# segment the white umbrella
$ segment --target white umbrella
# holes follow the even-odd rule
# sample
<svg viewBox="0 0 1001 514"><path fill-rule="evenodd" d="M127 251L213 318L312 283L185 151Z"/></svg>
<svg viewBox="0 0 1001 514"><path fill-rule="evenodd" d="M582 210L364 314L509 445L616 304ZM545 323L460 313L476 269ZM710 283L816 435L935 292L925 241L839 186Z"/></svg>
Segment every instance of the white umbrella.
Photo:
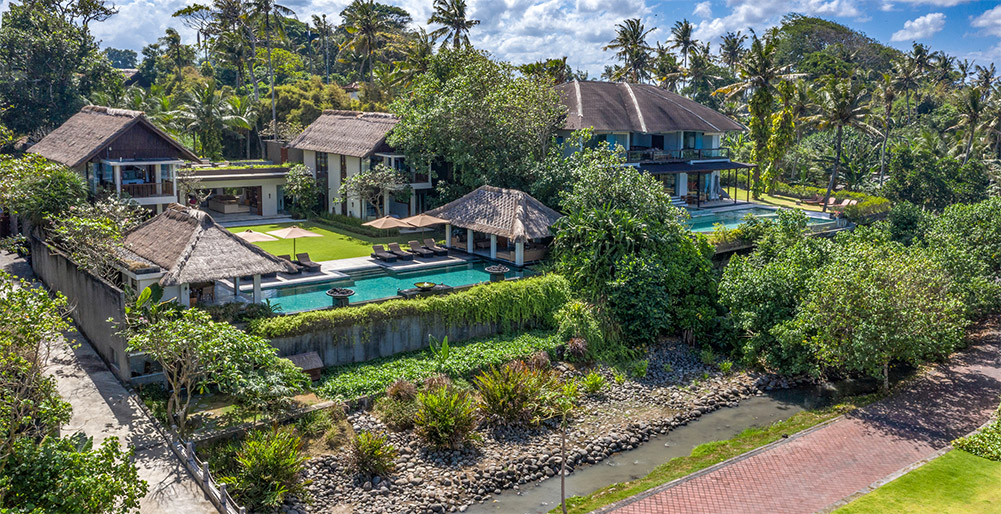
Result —
<svg viewBox="0 0 1001 514"><path fill-rule="evenodd" d="M415 228L413 225L403 220L398 219L391 216L387 216L368 222L364 223L361 225L380 229L411 228Z"/></svg>
<svg viewBox="0 0 1001 514"><path fill-rule="evenodd" d="M235 233L237 236L248 242L255 243L253 242L275 241L278 239L267 234L262 233L253 231L248 229L242 232Z"/></svg>
<svg viewBox="0 0 1001 514"><path fill-rule="evenodd" d="M292 256L294 257L296 253L295 246L295 239L306 237L323 237L322 235L301 228L295 225L286 228L268 232L268 234L284 239L293 239L293 249Z"/></svg>
<svg viewBox="0 0 1001 514"><path fill-rule="evenodd" d="M402 221L421 228L444 224L448 223L450 221L423 213L406 218L405 217Z"/></svg>

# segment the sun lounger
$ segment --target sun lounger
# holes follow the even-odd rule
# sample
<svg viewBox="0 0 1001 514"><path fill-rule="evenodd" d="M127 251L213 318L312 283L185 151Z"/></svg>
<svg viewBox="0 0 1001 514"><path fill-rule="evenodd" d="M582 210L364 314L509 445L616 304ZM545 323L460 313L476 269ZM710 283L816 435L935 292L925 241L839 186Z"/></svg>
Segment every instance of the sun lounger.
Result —
<svg viewBox="0 0 1001 514"><path fill-rule="evenodd" d="M435 256L434 252L430 250L423 248L416 240L412 240L407 243L410 247L410 251L420 257L425 258L430 258Z"/></svg>
<svg viewBox="0 0 1001 514"><path fill-rule="evenodd" d="M296 255L298 261L300 265L310 272L319 272L321 268L320 264L313 262L309 257L308 253L300 253Z"/></svg>
<svg viewBox="0 0 1001 514"><path fill-rule="evenodd" d="M814 195L812 198L803 200L803 203L810 205L819 205L823 203L823 198L818 195Z"/></svg>
<svg viewBox="0 0 1001 514"><path fill-rule="evenodd" d="M371 255L371 257L388 262L396 262L397 257L391 253L388 252L383 245L372 245L373 252Z"/></svg>
<svg viewBox="0 0 1001 514"><path fill-rule="evenodd" d="M290 255L285 254L287 255L278 255L277 258L281 260L287 261L295 267L296 271L292 272L293 274L298 273L302 270L300 267L296 262L292 261Z"/></svg>
<svg viewBox="0 0 1001 514"><path fill-rule="evenodd" d="M448 251L446 248L438 247L433 239L428 238L423 240L424 248L433 252L439 256L448 256Z"/></svg>
<svg viewBox="0 0 1001 514"><path fill-rule="evenodd" d="M389 252L391 253L401 260L405 261L414 259L414 255L401 249L398 243L388 243Z"/></svg>
<svg viewBox="0 0 1001 514"><path fill-rule="evenodd" d="M850 205L851 200L846 198L840 204L829 206L833 209L841 210Z"/></svg>

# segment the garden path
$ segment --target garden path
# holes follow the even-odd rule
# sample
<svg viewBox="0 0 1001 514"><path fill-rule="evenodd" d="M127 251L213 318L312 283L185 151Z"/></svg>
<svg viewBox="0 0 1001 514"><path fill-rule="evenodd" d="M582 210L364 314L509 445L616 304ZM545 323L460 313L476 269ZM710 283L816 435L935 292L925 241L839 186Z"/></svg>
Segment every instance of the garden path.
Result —
<svg viewBox="0 0 1001 514"><path fill-rule="evenodd" d="M148 494L141 500L140 511L144 514L198 514L213 513L217 510L207 499L199 486L170 450L163 439L138 407L138 398L124 387L112 373L82 334L75 332L70 335L74 342L64 338L52 347L47 372L56 377L58 390L63 399L70 403L73 409L71 421L61 429L63 434L82 432L94 438L95 445L110 437L118 437L119 442L134 447L139 477L149 484ZM34 275L25 261L0 251L0 268L23 279L33 279Z"/></svg>
<svg viewBox="0 0 1001 514"><path fill-rule="evenodd" d="M994 324L980 328L970 347L912 380L893 396L848 415L651 490L596 511L600 513L635 514L739 513L800 514L830 511L847 499L863 492L920 462L934 457L954 439L970 432L986 422L996 407L1001 387L1001 326Z"/></svg>

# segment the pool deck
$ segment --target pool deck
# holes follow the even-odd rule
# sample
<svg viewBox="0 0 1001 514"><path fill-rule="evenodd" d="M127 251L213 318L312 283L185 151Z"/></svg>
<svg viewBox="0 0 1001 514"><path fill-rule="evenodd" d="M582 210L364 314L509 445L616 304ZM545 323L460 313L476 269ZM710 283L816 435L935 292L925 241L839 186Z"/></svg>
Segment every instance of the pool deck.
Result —
<svg viewBox="0 0 1001 514"><path fill-rule="evenodd" d="M378 270L391 270L397 272L405 272L432 269L448 266L465 264L473 259L466 255L450 254L449 256L429 258L416 258L412 261L399 261L392 263L388 263L369 257L359 257L317 262L321 267L321 271L317 273L284 274L280 273L274 278L262 279L262 288L266 289L286 286L303 285L350 278L349 273L354 273ZM222 287L222 292L229 298L233 298L233 283L229 280L223 280L218 282ZM253 284L246 281L241 281L239 290L243 293L252 292Z"/></svg>

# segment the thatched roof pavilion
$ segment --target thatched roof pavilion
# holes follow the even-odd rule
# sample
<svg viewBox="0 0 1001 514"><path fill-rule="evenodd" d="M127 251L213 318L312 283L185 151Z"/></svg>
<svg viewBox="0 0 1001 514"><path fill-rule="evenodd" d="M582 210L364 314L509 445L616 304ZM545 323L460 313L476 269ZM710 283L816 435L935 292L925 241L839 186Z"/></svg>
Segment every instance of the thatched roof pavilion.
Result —
<svg viewBox="0 0 1001 514"><path fill-rule="evenodd" d="M388 113L326 110L297 137L289 143L289 147L301 150L308 150L363 158L367 158L377 151L389 149L385 145L386 137L399 121L397 117Z"/></svg>
<svg viewBox="0 0 1001 514"><path fill-rule="evenodd" d="M490 258L497 258L496 237L502 237L516 244L514 264L521 266L524 262L524 244L530 240L541 239L552 236L550 228L562 215L526 193L518 190L501 188L490 186L482 186L470 193L443 206L427 211L426 214L448 220L449 224L446 228L446 245L450 246L451 226L467 229L469 236L466 241L468 253L473 253L473 231L491 235Z"/></svg>
<svg viewBox="0 0 1001 514"><path fill-rule="evenodd" d="M260 300L260 276L265 274L295 271L293 265L270 254L237 236L219 225L205 212L172 203L161 213L126 234L122 245L126 250L163 268L167 272L160 280L161 286L170 286L209 282L225 279L254 276L254 301ZM182 304L186 295L181 294Z"/></svg>

